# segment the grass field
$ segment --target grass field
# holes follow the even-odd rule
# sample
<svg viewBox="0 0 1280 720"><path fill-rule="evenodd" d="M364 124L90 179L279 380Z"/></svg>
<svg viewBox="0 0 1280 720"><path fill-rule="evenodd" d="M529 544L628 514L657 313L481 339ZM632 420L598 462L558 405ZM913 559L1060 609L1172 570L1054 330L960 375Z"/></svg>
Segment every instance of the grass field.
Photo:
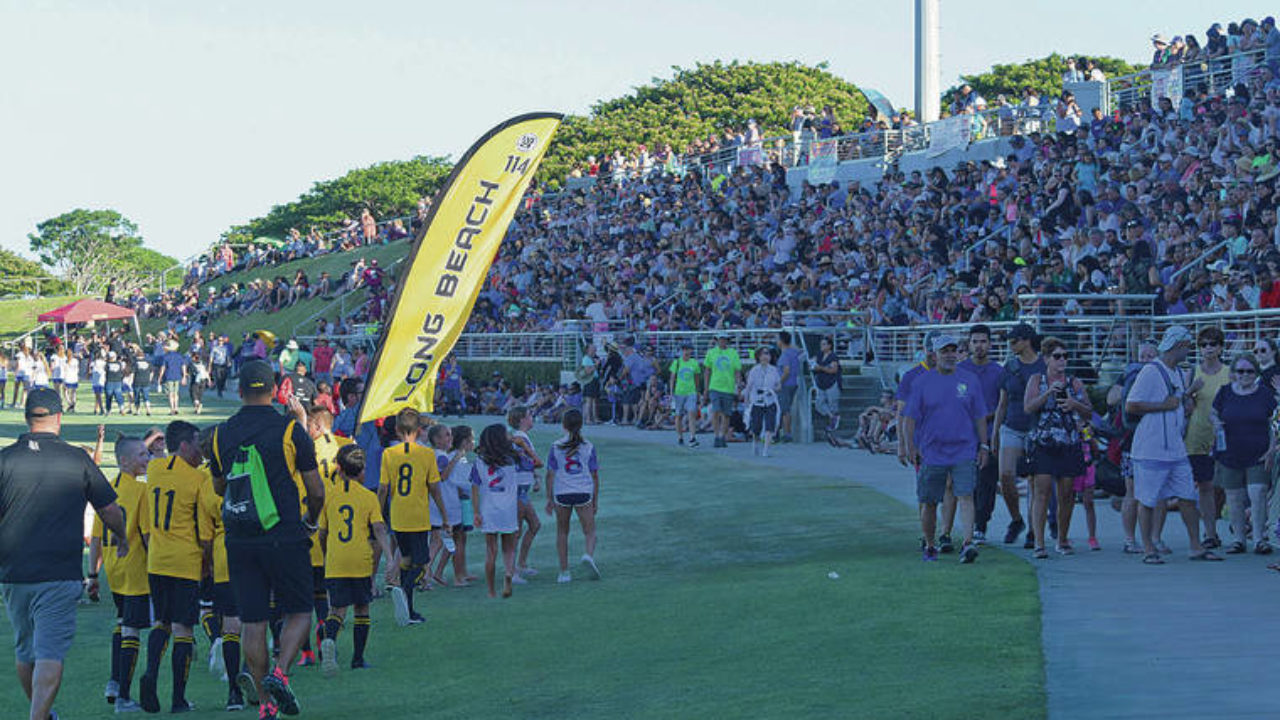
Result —
<svg viewBox="0 0 1280 720"><path fill-rule="evenodd" d="M68 304L80 298L76 296L49 296L47 297L0 300L0 339L15 337L32 329L38 324L37 315Z"/></svg>
<svg viewBox="0 0 1280 720"><path fill-rule="evenodd" d="M1038 594L1034 572L1025 562L1001 551L986 551L977 565L922 564L913 550L918 527L912 509L848 481L777 472L703 450L694 456L670 446L614 440L600 442L602 489L598 560L605 579L556 585L553 523L545 523L532 559L543 572L508 600L488 600L482 587L434 591L418 598L429 622L416 628L396 628L388 601L376 601L368 655L375 668L326 680L314 669L298 669L293 678L307 717L590 718L784 717L901 718L1044 717L1045 711ZM111 615L106 603L82 606L79 632L57 708L68 718L102 716L110 710L102 700ZM226 690L196 661L189 696L202 710L221 712ZM96 422L79 415L68 420L65 436L90 443ZM19 708L23 701L15 681L0 681L0 708ZM5 445L19 430L17 412L0 411L0 439ZM483 540L474 535L469 552L472 573L482 570ZM534 441L543 449L556 433L540 425ZM346 631L338 641L342 661L349 658L350 638ZM160 696L168 702L169 664L165 659ZM581 554L580 533L571 536L571 559ZM204 657L208 644L199 640L197 658ZM779 453L801 453L804 448L790 445ZM7 652L8 622L0 619ZM233 408L214 403L222 417Z"/></svg>

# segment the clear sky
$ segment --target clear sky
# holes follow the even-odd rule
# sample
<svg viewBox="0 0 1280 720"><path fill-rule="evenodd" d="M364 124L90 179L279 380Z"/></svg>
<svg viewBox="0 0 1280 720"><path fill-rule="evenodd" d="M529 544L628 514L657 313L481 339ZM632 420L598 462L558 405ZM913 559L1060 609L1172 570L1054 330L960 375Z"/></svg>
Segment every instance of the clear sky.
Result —
<svg viewBox="0 0 1280 720"><path fill-rule="evenodd" d="M0 210L0 246L25 253L36 223L75 207L117 209L138 224L148 245L182 260L205 249L225 229L295 198L316 180L335 177L355 167L422 154L459 156L482 132L509 116L534 109L585 113L594 101L616 97L671 70L717 59L827 61L835 74L885 93L896 106L913 105L913 0L711 1L452 1L208 0L197 2L150 0L0 0ZM1152 32L1203 34L1210 23L1267 15L1269 3L1190 0L1076 0L941 0L943 88L965 74L1054 52L1120 56L1133 62L1149 58Z"/></svg>

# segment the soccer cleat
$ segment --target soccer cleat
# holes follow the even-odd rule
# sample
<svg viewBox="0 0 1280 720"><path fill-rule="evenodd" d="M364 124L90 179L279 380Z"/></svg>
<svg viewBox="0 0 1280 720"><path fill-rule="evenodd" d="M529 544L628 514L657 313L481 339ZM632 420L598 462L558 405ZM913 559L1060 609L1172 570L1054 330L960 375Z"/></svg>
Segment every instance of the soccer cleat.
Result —
<svg viewBox="0 0 1280 720"><path fill-rule="evenodd" d="M588 570L591 575L591 579L595 580L599 580L601 576L601 573L592 556L587 554L584 554L581 559L582 565Z"/></svg>
<svg viewBox="0 0 1280 720"><path fill-rule="evenodd" d="M557 579L557 583L563 584L568 583L572 581L572 577L570 571L563 571L558 574Z"/></svg>
<svg viewBox="0 0 1280 720"><path fill-rule="evenodd" d="M104 696L107 703L114 704L118 698L119 692L119 683L115 680L109 680L106 684L104 690Z"/></svg>
<svg viewBox="0 0 1280 720"><path fill-rule="evenodd" d="M939 550L943 553L949 553L954 551L954 545L949 533L943 533L939 538Z"/></svg>
<svg viewBox="0 0 1280 720"><path fill-rule="evenodd" d="M408 625L410 620L410 616L407 599L403 589L397 586L391 588L390 592L393 603L395 617L397 624L403 627Z"/></svg>
<svg viewBox="0 0 1280 720"><path fill-rule="evenodd" d="M973 535L973 545L981 546L985 544L986 540L985 532L980 530L974 530Z"/></svg>
<svg viewBox="0 0 1280 720"><path fill-rule="evenodd" d="M259 707L259 720L276 720L278 717L278 709L274 703L268 701Z"/></svg>
<svg viewBox="0 0 1280 720"><path fill-rule="evenodd" d="M187 700L183 699L174 703L171 707L171 714L175 714L192 712L196 710L196 705Z"/></svg>
<svg viewBox="0 0 1280 720"><path fill-rule="evenodd" d="M228 694L228 698L225 709L228 711L238 711L244 709L245 703L243 696L239 688L233 684L230 688Z"/></svg>
<svg viewBox="0 0 1280 720"><path fill-rule="evenodd" d="M369 669L374 667L364 659L353 659L350 664L351 669L355 670L364 669Z"/></svg>
<svg viewBox="0 0 1280 720"><path fill-rule="evenodd" d="M317 660L314 652L309 650L303 650L300 655L300 659L298 663L299 667L305 667L317 665Z"/></svg>
<svg viewBox="0 0 1280 720"><path fill-rule="evenodd" d="M221 652L223 641L222 637L217 637L211 645L208 660L208 665L210 673L216 676L224 673L223 660Z"/></svg>
<svg viewBox="0 0 1280 720"><path fill-rule="evenodd" d="M127 698L118 698L115 704L114 711L116 714L120 714L142 712L142 706L135 700Z"/></svg>
<svg viewBox="0 0 1280 720"><path fill-rule="evenodd" d="M971 564L976 561L978 554L978 549L973 543L965 543L960 552L960 564Z"/></svg>
<svg viewBox="0 0 1280 720"><path fill-rule="evenodd" d="M235 684L244 700L253 705L259 705L259 697L256 685L252 675L246 670L242 670L237 676L235 680Z"/></svg>
<svg viewBox="0 0 1280 720"><path fill-rule="evenodd" d="M685 445L685 441L682 435L678 438L678 443L677 441L678 446L683 446Z"/></svg>
<svg viewBox="0 0 1280 720"><path fill-rule="evenodd" d="M1025 528L1025 522L1020 518L1010 522L1004 537L1004 544L1012 544L1016 542L1018 537Z"/></svg>
<svg viewBox="0 0 1280 720"><path fill-rule="evenodd" d="M690 438L688 445L689 448L695 448L699 446L699 443L696 436Z"/></svg>
<svg viewBox="0 0 1280 720"><path fill-rule="evenodd" d="M410 613L409 625L419 625L425 623L426 621L425 617L416 612Z"/></svg>
<svg viewBox="0 0 1280 720"><path fill-rule="evenodd" d="M280 713L291 716L299 714L301 706L290 687L288 677L278 665L263 679L263 689L271 698ZM271 705L272 701L268 701L265 705Z"/></svg>
<svg viewBox="0 0 1280 720"><path fill-rule="evenodd" d="M932 562L937 561L939 557L937 547L929 546L924 549L922 556L922 560L925 562Z"/></svg>
<svg viewBox="0 0 1280 720"><path fill-rule="evenodd" d="M149 713L156 713L160 712L161 707L157 692L157 682L155 677L144 674L139 678L139 699L142 709Z"/></svg>
<svg viewBox="0 0 1280 720"><path fill-rule="evenodd" d="M326 638L320 643L321 655L321 669L323 674L327 677L334 677L338 672L338 667L336 659L336 642L331 638Z"/></svg>
<svg viewBox="0 0 1280 720"><path fill-rule="evenodd" d="M524 585L528 584L528 580L521 574L518 572L511 577L511 583L517 585Z"/></svg>

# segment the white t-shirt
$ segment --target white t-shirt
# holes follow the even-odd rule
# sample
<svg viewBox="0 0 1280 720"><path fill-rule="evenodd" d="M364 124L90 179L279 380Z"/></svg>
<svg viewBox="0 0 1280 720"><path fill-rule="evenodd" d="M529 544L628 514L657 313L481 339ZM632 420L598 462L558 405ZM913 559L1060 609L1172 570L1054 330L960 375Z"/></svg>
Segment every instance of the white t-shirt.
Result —
<svg viewBox="0 0 1280 720"><path fill-rule="evenodd" d="M94 386L101 386L105 384L106 361L100 357L93 360L91 367L91 381Z"/></svg>
<svg viewBox="0 0 1280 720"><path fill-rule="evenodd" d="M554 489L556 495L575 494L581 493L593 494L594 488L592 473L598 471L598 461L594 446L584 439L571 455L567 455L561 444L567 441L566 437L553 444L549 452L547 463L548 470L555 472Z"/></svg>
<svg viewBox="0 0 1280 720"><path fill-rule="evenodd" d="M532 470L524 470L516 469L516 475L519 485L525 487L531 487L535 482L534 474ZM530 448L536 456L536 449L531 440L526 432L512 429L509 434L513 442L518 438L525 440ZM517 469L524 463L517 463Z"/></svg>
<svg viewBox="0 0 1280 720"><path fill-rule="evenodd" d="M781 385L780 372L776 366L757 364L751 368L747 375L745 395L748 405L766 407L777 403L777 392Z"/></svg>
<svg viewBox="0 0 1280 720"><path fill-rule="evenodd" d="M73 356L66 361L63 371L63 378L65 383L74 385L79 383L80 369L80 360Z"/></svg>
<svg viewBox="0 0 1280 720"><path fill-rule="evenodd" d="M1180 406L1171 411L1149 413L1142 416L1133 436L1131 457L1136 460L1176 461L1187 457L1184 435L1186 427L1184 409ZM1186 392L1186 385L1181 371L1176 368L1169 368L1158 360L1143 367L1128 394L1127 401L1148 402L1163 402L1168 398L1170 384L1177 397L1182 398Z"/></svg>
<svg viewBox="0 0 1280 720"><path fill-rule="evenodd" d="M484 523L479 529L485 533L515 533L519 528L516 474L514 465L491 466L478 457L473 465L470 477L476 499L476 509Z"/></svg>

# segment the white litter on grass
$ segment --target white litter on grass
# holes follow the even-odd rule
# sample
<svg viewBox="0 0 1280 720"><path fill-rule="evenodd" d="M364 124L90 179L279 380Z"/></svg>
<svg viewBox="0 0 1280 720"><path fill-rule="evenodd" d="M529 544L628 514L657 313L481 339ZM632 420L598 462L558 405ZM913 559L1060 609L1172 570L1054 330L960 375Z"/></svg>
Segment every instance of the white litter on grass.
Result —
<svg viewBox="0 0 1280 720"><path fill-rule="evenodd" d="M839 576L840 577L838 573L834 571L830 571L827 575L828 578L834 580L839 579Z"/></svg>

